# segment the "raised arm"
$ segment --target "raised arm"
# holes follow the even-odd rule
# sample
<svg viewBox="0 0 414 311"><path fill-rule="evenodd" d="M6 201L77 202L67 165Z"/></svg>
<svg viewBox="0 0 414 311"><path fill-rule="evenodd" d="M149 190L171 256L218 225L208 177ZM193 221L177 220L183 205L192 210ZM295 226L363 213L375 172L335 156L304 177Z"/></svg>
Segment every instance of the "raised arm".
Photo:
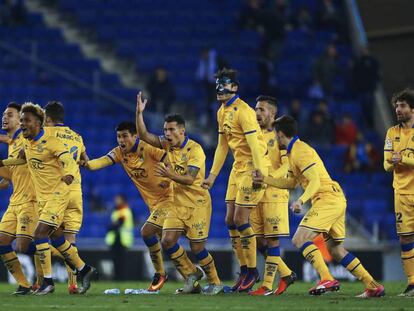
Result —
<svg viewBox="0 0 414 311"><path fill-rule="evenodd" d="M143 100L142 99L142 92L139 92L137 96L136 117L136 126L138 133L139 138L144 141L153 146L158 148L162 148L162 146L158 136L148 132L143 118L143 112L145 109L147 103L147 99Z"/></svg>
<svg viewBox="0 0 414 311"><path fill-rule="evenodd" d="M98 170L109 166L115 164L114 160L112 159L107 155L104 156L96 159L95 159L87 161L84 166L88 169L94 171L94 170Z"/></svg>

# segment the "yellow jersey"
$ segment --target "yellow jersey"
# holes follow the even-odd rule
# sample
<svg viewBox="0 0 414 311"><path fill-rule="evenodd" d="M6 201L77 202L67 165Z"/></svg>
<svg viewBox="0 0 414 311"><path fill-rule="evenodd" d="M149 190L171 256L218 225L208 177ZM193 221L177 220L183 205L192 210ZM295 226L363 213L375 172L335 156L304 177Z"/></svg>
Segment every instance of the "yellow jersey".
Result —
<svg viewBox="0 0 414 311"><path fill-rule="evenodd" d="M40 133L32 140L25 139L24 144L24 150L29 170L36 194L37 200L39 202L50 200L51 196L67 196L70 189L70 187L60 179L66 175L70 175L75 176L77 164L70 157L68 165L62 165L61 157L69 154L69 152L62 142L52 134L41 129Z"/></svg>
<svg viewBox="0 0 414 311"><path fill-rule="evenodd" d="M218 127L220 135L224 135L227 141L228 145L232 152L234 157L234 161L233 168L236 172L240 172L254 169L252 154L245 136L253 133L257 133L259 149L260 147L259 153L263 156L264 162L264 166L270 166L270 163L267 154L266 144L261 130L256 118L256 112L248 104L235 95L230 101L225 104L222 104L217 113Z"/></svg>
<svg viewBox="0 0 414 311"><path fill-rule="evenodd" d="M273 130L264 130L263 133L264 138L267 144L267 148L270 161L272 165L269 170L269 176L273 176L273 173L277 171L282 165L284 163L288 161L287 155L285 150L280 150L277 141L276 136L276 132ZM274 187L267 187L261 202L287 202L289 199L289 194L288 190L281 189Z"/></svg>
<svg viewBox="0 0 414 311"><path fill-rule="evenodd" d="M189 207L204 207L210 200L210 195L207 189L201 188L201 184L205 177L205 163L206 157L201 145L187 137L179 148L170 147L161 135L160 141L164 148L167 152L168 160L177 174L181 175L185 175L189 167L194 167L199 169L195 179L192 185L186 185L174 182L173 181L174 201L174 205Z"/></svg>
<svg viewBox="0 0 414 311"><path fill-rule="evenodd" d="M36 201L36 196L33 185L28 168L27 164L22 165L13 166L9 167L11 175L11 180L13 187L13 192L10 198L10 204L23 204L27 202ZM17 158L21 149L22 150L25 139L24 139L20 129L13 135L13 136L9 144L8 149L8 158Z"/></svg>
<svg viewBox="0 0 414 311"><path fill-rule="evenodd" d="M50 133L57 138L62 141L77 164L79 164L82 153L86 152L86 148L83 142L83 137L68 127L63 125L57 125L52 127L45 127L45 131ZM70 185L70 189L76 191L82 191L81 184L81 176L79 167L78 165L76 172L73 183Z"/></svg>
<svg viewBox="0 0 414 311"><path fill-rule="evenodd" d="M384 149L384 159L391 156L391 152L400 152L403 157L414 158L414 128L406 129L399 125L397 125L388 129L385 140ZM401 194L414 194L414 171L410 166L399 164L394 167L393 174L393 187L396 193Z"/></svg>
<svg viewBox="0 0 414 311"><path fill-rule="evenodd" d="M154 172L154 167L159 163L163 161L166 155L165 151L152 146L138 139L130 152L126 154L122 153L121 148L117 147L110 151L107 155L113 162L121 164L128 175L140 193L146 204L151 207L154 206L160 202L173 200L173 192L171 180L163 177L156 176Z"/></svg>
<svg viewBox="0 0 414 311"><path fill-rule="evenodd" d="M287 157L288 155L290 173L294 176L304 190L308 186L309 182L303 175L304 172L311 167L315 166L320 178L320 187L311 199L312 201L322 193L331 192L338 193L342 193L342 189L337 182L332 180L323 163L323 162L315 150L296 136L292 140L287 148Z"/></svg>

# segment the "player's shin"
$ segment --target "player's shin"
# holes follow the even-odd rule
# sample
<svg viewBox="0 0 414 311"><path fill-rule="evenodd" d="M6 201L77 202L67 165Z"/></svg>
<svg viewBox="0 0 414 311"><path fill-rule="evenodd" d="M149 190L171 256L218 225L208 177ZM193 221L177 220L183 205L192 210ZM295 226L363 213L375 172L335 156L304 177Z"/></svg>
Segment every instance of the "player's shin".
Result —
<svg viewBox="0 0 414 311"><path fill-rule="evenodd" d="M237 228L239 232L240 236L241 244L243 252L246 262L247 266L249 269L256 268L256 240L253 229L251 227L249 223L247 223L242 225Z"/></svg>
<svg viewBox="0 0 414 311"><path fill-rule="evenodd" d="M221 283L216 269L214 260L210 253L205 249L203 249L203 250L195 255L201 267L205 273L207 277L208 281L209 284L220 285Z"/></svg>
<svg viewBox="0 0 414 311"><path fill-rule="evenodd" d="M414 244L412 241L411 243L407 243L401 244L401 257L404 271L406 275L408 280L408 284L414 284Z"/></svg>
<svg viewBox="0 0 414 311"><path fill-rule="evenodd" d="M268 289L272 289L273 287L274 280L276 273L278 269L278 260L280 257L280 251L278 246L276 247L272 247L268 248L267 256L266 258L264 276L262 286L264 286Z"/></svg>
<svg viewBox="0 0 414 311"><path fill-rule="evenodd" d="M173 262L176 268L184 278L186 278L191 274L196 273L197 269L188 257L186 252L181 246L176 243L175 245L168 249L166 249L166 253L170 256L170 258Z"/></svg>
<svg viewBox="0 0 414 311"><path fill-rule="evenodd" d="M23 287L28 288L30 287L30 284L24 274L19 260L16 254L11 245L6 245L4 246L0 246L0 257L5 265L7 269L12 275L18 284Z"/></svg>
<svg viewBox="0 0 414 311"><path fill-rule="evenodd" d="M232 247L236 257L242 270L247 268L247 264L245 258L242 247L239 233L236 225L228 225L229 235L230 235Z"/></svg>
<svg viewBox="0 0 414 311"><path fill-rule="evenodd" d="M76 268L77 271L81 271L85 266L85 264L83 260L79 256L77 248L67 241L63 235L51 241L53 247L54 247L61 253L64 258L65 262L71 267Z"/></svg>
<svg viewBox="0 0 414 311"><path fill-rule="evenodd" d="M150 255L151 260L154 267L155 272L165 276L165 272L163 259L161 249L161 245L156 236L153 236L149 238L144 238L144 242L148 248Z"/></svg>
<svg viewBox="0 0 414 311"><path fill-rule="evenodd" d="M351 253L349 253L343 257L340 262L340 264L344 267L352 274L358 279L362 281L367 289L376 289L380 284L376 282L370 274L364 267L361 263L360 260Z"/></svg>
<svg viewBox="0 0 414 311"><path fill-rule="evenodd" d="M309 261L318 273L320 275L320 279L323 280L332 280L334 279L330 273L328 268L320 251L312 242L305 242L300 248L300 250L305 258L305 259Z"/></svg>

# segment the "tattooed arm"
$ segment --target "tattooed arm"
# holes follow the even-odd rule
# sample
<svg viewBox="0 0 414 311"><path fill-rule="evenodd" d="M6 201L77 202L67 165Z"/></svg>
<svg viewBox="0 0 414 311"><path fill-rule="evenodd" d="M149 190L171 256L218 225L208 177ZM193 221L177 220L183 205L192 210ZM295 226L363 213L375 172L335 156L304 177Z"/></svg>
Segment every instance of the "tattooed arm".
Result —
<svg viewBox="0 0 414 311"><path fill-rule="evenodd" d="M156 174L159 176L165 177L170 179L178 183L186 185L191 185L193 184L200 169L198 167L192 166L188 166L187 171L184 175L178 173L173 170L171 165L169 164L159 164L155 169Z"/></svg>

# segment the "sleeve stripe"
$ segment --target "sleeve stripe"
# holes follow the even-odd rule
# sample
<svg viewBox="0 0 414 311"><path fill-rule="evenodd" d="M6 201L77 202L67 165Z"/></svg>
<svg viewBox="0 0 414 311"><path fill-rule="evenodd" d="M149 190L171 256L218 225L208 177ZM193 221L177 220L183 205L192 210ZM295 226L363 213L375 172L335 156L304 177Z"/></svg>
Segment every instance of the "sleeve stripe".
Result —
<svg viewBox="0 0 414 311"><path fill-rule="evenodd" d="M163 162L167 154L166 151L161 158L159 162Z"/></svg>
<svg viewBox="0 0 414 311"><path fill-rule="evenodd" d="M67 151L65 151L61 153L57 156L59 157L67 153L70 153Z"/></svg>
<svg viewBox="0 0 414 311"><path fill-rule="evenodd" d="M302 174L307 170L313 166L317 164L315 163L313 163L311 164L301 171L301 175Z"/></svg>
<svg viewBox="0 0 414 311"><path fill-rule="evenodd" d="M192 167L191 168L199 169L201 168L193 165L188 165L188 168Z"/></svg>
<svg viewBox="0 0 414 311"><path fill-rule="evenodd" d="M218 134L224 134L224 132L220 131L219 130Z"/></svg>
<svg viewBox="0 0 414 311"><path fill-rule="evenodd" d="M110 159L113 163L114 165L116 163L112 156L108 154L106 156L110 158Z"/></svg>
<svg viewBox="0 0 414 311"><path fill-rule="evenodd" d="M258 132L256 130L252 130L252 131L245 132L244 135L252 134L253 133Z"/></svg>
<svg viewBox="0 0 414 311"><path fill-rule="evenodd" d="M392 149L384 149L384 152L391 152L395 150Z"/></svg>

